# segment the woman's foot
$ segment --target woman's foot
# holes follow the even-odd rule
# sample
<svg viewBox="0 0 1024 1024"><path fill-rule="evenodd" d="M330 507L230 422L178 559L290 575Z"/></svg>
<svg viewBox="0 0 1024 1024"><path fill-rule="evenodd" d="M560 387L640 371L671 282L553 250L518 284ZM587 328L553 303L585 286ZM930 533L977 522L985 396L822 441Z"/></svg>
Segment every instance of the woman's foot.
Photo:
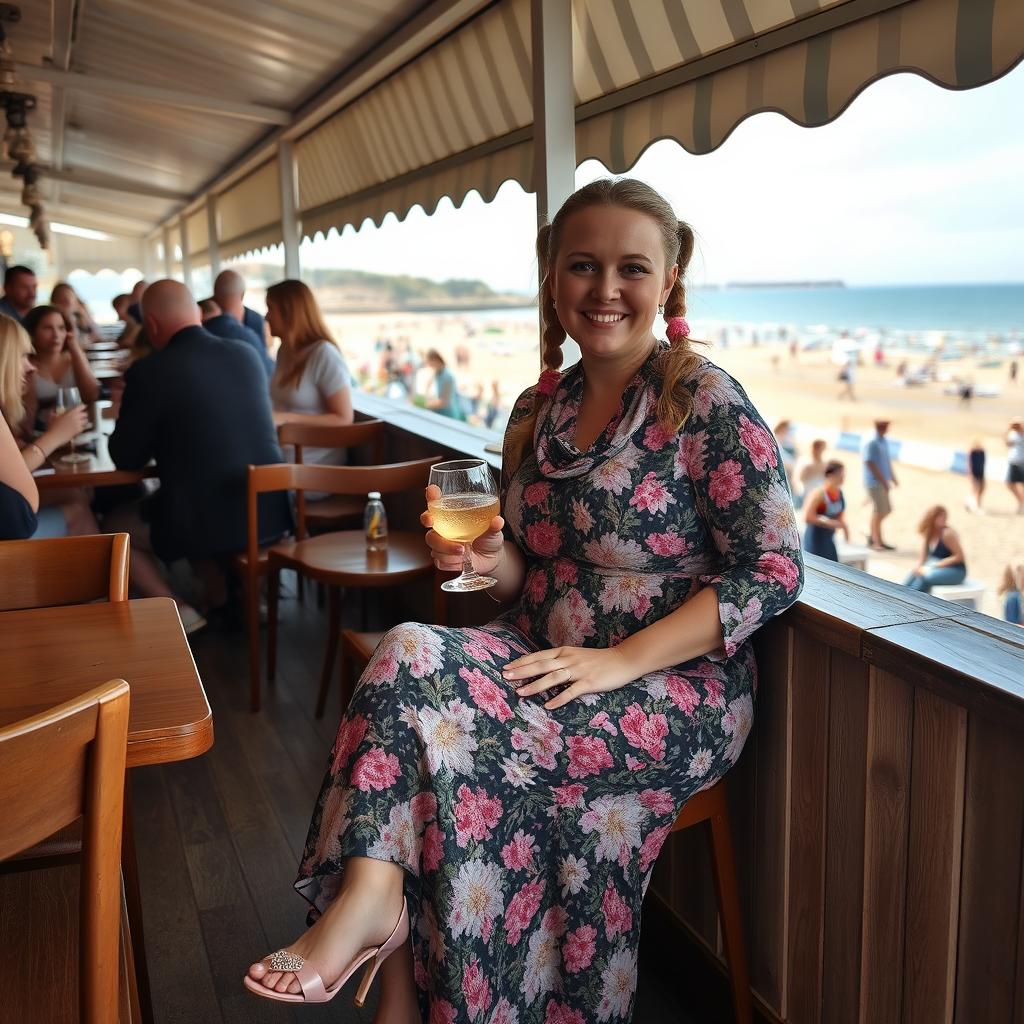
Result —
<svg viewBox="0 0 1024 1024"><path fill-rule="evenodd" d="M402 871L397 865L371 862L377 870L352 872L352 863L366 858L352 858L346 874L346 884L318 921L285 950L298 955L317 971L327 987L333 985L363 949L382 945L393 932L403 908ZM249 977L278 992L298 994L302 991L294 973L273 971L261 960L249 967Z"/></svg>

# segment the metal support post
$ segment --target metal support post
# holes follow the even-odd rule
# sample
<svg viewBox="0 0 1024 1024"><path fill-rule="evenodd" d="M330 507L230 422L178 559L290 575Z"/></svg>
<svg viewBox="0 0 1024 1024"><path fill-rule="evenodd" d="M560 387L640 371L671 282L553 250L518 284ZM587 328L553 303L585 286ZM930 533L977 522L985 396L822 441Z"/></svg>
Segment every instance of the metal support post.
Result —
<svg viewBox="0 0 1024 1024"><path fill-rule="evenodd" d="M300 277L299 247L301 235L298 213L296 164L293 147L290 141L282 140L278 145L279 174L281 193L281 218L285 263L285 278L296 279Z"/></svg>

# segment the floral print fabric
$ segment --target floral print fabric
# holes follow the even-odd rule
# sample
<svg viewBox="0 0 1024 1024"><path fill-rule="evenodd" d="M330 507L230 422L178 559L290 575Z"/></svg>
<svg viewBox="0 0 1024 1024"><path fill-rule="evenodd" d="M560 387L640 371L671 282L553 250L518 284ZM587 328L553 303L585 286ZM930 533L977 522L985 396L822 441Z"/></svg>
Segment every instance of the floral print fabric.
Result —
<svg viewBox="0 0 1024 1024"><path fill-rule="evenodd" d="M663 431L653 414L659 384L651 358L624 393L619 412L586 454L571 445L583 386L582 366L568 372L538 418L536 449L502 487L508 539L522 549L528 566L524 589L516 607L483 628L455 629L407 623L388 632L364 673L341 725L313 818L296 887L321 911L337 891L345 858L357 854L402 864L413 925L414 964L423 1017L430 1024L576 1024L630 1020L634 998L641 905L655 859L682 805L696 792L717 782L738 759L753 721L757 669L747 639L760 624L795 601L804 573L793 509L775 440L737 382L706 360L690 378L694 412L678 434ZM722 650L548 712L539 698L519 699L500 674L505 664L526 652L560 645L609 647L667 615L707 585L717 590L724 640ZM513 421L533 406L532 389L516 404Z"/></svg>

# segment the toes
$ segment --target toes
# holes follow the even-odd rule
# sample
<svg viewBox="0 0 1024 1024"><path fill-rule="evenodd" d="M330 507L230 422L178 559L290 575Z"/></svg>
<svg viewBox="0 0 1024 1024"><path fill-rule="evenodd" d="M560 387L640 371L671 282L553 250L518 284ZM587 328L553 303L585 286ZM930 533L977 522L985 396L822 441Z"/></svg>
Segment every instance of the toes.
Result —
<svg viewBox="0 0 1024 1024"><path fill-rule="evenodd" d="M281 972L270 971L263 977L262 981L265 986L272 989L276 988L277 983L281 977Z"/></svg>
<svg viewBox="0 0 1024 1024"><path fill-rule="evenodd" d="M273 986L275 990L281 993L285 993L289 991L289 986L294 980L294 974L287 972L288 973L281 974L277 983Z"/></svg>
<svg viewBox="0 0 1024 1024"><path fill-rule="evenodd" d="M297 981L297 979L293 976L292 980L287 989L288 993L297 995L301 993L301 987Z"/></svg>
<svg viewBox="0 0 1024 1024"><path fill-rule="evenodd" d="M248 972L250 977L256 980L261 980L267 972L267 965L262 962L258 962L251 965Z"/></svg>

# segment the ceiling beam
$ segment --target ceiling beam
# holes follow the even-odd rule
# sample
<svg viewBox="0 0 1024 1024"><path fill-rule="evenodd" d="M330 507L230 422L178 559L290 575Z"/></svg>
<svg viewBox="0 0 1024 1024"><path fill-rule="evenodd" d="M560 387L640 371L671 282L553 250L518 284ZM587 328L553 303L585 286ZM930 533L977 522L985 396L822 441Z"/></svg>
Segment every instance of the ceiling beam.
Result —
<svg viewBox="0 0 1024 1024"><path fill-rule="evenodd" d="M45 206L47 217L51 220L105 232L115 235L133 236L143 236L153 231L153 221L149 219L141 219L62 202L58 203L47 202ZM26 208L20 203L20 193L12 193L0 192L0 212L23 217L27 214Z"/></svg>
<svg viewBox="0 0 1024 1024"><path fill-rule="evenodd" d="M41 165L39 169L46 180L65 183L106 190L180 202L186 202L190 197L190 193L143 183L130 179L82 169L66 168L59 170L55 167L48 167ZM0 171L13 169L13 164L5 162L0 164Z"/></svg>
<svg viewBox="0 0 1024 1024"><path fill-rule="evenodd" d="M74 32L76 4L74 0L53 0L52 24L53 28L52 47L52 64L55 69L65 71L69 70ZM63 166L64 136L66 117L66 94L63 88L53 85L51 96L51 131L50 156L52 167L59 171ZM54 194L54 199L59 201L61 197L59 185Z"/></svg>
<svg viewBox="0 0 1024 1024"><path fill-rule="evenodd" d="M40 82L77 92L107 94L135 101L151 102L226 117L274 125L284 125L291 122L291 112L265 105L225 100L179 90L123 80L106 78L48 67L15 62L15 72L22 80Z"/></svg>

